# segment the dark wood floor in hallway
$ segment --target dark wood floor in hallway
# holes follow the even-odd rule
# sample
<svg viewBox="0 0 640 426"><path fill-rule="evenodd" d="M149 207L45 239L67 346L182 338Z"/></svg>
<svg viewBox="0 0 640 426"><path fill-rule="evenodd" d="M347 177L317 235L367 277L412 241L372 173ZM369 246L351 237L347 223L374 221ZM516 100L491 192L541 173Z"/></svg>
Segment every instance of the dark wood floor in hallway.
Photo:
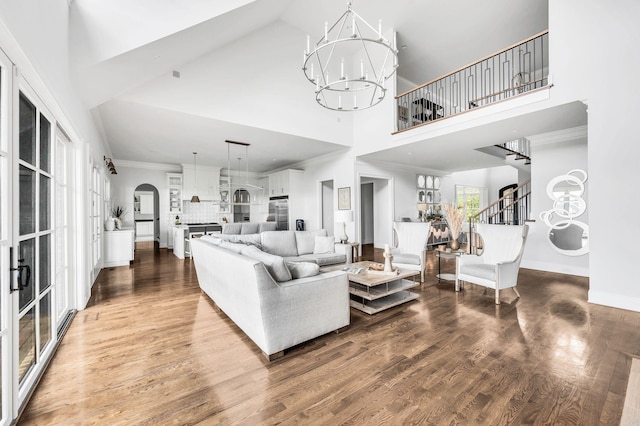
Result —
<svg viewBox="0 0 640 426"><path fill-rule="evenodd" d="M528 424L619 425L632 358L640 356L640 313L587 304L588 279L522 269L519 282L520 300L509 290L504 291L502 305L494 305L493 292L468 284L463 292L456 293L451 282L436 283L437 261L429 252L426 278L415 301L372 316L351 310L351 326L340 334L331 333L291 349L280 359L269 364L255 345L200 292L192 262L177 259L170 251L138 250L134 266L104 269L94 287L90 305L76 316L59 349L18 424L27 425L294 424L487 424ZM443 269L453 271L453 261L443 261Z"/></svg>

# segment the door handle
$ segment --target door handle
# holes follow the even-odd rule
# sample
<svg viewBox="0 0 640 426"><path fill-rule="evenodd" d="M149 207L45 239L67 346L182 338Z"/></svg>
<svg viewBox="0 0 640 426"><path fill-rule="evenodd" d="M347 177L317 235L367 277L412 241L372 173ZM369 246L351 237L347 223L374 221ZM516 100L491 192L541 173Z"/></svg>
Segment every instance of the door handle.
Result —
<svg viewBox="0 0 640 426"><path fill-rule="evenodd" d="M29 286L31 277L31 270L30 265L20 265L20 263L25 262L23 258L18 260L19 264L17 268L10 267L10 271L18 271L17 277L18 287L14 288L12 285L10 288L10 292L17 291L21 291L25 288ZM26 271L26 282L23 286L23 271Z"/></svg>

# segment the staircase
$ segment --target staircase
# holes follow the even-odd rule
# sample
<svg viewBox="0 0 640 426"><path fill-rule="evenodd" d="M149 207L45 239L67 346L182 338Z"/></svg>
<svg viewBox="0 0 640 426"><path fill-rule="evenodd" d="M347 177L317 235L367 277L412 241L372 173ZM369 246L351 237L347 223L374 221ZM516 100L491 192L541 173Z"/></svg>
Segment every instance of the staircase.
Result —
<svg viewBox="0 0 640 426"><path fill-rule="evenodd" d="M509 192L473 216L469 218L469 253L475 253L478 245L477 237L475 239L475 224L480 223L511 225L522 225L530 221L531 209L531 180L529 179Z"/></svg>

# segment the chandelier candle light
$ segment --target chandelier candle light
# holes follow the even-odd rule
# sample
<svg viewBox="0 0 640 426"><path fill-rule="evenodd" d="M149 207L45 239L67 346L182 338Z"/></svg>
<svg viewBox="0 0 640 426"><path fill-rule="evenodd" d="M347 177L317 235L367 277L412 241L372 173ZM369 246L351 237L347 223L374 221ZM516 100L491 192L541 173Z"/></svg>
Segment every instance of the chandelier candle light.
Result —
<svg viewBox="0 0 640 426"><path fill-rule="evenodd" d="M331 26L325 21L324 36L312 47L310 37L307 35L307 43L303 58L303 70L307 79L315 86L316 101L325 108L338 111L351 111L370 108L383 100L386 93L385 81L395 73L398 63L395 31L391 42L382 36L382 21L378 21L378 29L373 27L352 9L351 2L348 2L347 11Z"/></svg>

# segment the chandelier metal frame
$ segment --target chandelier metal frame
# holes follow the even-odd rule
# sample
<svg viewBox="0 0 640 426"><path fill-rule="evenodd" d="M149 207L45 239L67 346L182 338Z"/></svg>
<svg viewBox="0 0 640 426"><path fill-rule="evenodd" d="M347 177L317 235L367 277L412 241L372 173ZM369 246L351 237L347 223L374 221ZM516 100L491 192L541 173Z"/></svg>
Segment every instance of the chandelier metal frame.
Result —
<svg viewBox="0 0 640 426"><path fill-rule="evenodd" d="M307 80L316 86L316 101L322 106L330 110L343 111L367 109L378 104L384 99L386 92L385 82L396 72L398 62L395 32L393 38L393 43L383 37L381 19L377 30L352 9L352 2L347 2L347 10L331 27L326 21L324 34L311 51L310 39L307 35L307 47L304 52L303 71ZM345 57L341 56L339 73L334 61L336 56L340 56L340 49L350 53L348 46L354 48L361 48L362 54L359 72L349 74L345 69Z"/></svg>

